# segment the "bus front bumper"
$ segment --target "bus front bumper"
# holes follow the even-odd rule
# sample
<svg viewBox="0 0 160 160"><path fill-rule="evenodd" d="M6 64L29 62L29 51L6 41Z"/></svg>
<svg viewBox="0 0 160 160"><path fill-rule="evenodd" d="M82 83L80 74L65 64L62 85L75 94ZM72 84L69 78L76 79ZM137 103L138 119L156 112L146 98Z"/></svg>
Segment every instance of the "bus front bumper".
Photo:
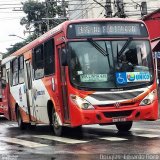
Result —
<svg viewBox="0 0 160 160"><path fill-rule="evenodd" d="M81 110L79 114L76 114L76 117L73 116L72 126L86 125L89 124L113 124L117 122L131 121L148 120L157 120L158 118L158 100L155 100L152 104L145 106L140 106L132 107L128 106L124 108L107 109L103 109L85 110Z"/></svg>

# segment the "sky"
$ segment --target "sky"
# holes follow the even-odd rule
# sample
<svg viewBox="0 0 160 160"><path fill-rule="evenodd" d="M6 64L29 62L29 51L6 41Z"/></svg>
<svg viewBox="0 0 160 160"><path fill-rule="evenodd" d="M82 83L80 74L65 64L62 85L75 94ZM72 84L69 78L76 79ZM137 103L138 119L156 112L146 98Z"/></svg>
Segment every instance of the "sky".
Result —
<svg viewBox="0 0 160 160"><path fill-rule="evenodd" d="M25 38L29 35L25 34L24 36L25 27L20 25L20 19L25 16L24 12L20 11L15 11L13 10L20 9L22 6L21 2L25 2L25 0L0 0L0 52L5 53L7 52L6 48L8 48L12 47L15 43L23 41L23 40L17 37L8 36L14 34L23 38ZM160 8L160 0L146 0L147 2L148 7L149 5L149 12L156 10L159 6ZM141 0L124 0L124 2L127 1L135 1L133 2L139 3L143 1ZM100 1L102 0L98 0L96 1Z"/></svg>
<svg viewBox="0 0 160 160"><path fill-rule="evenodd" d="M21 9L18 7L22 7L21 0L0 0L0 52L4 53L6 52L6 48L9 48L14 44L23 40L17 37L12 37L8 35L14 34L20 36L24 38L25 37L24 34L25 27L20 25L20 19L25 16L24 12L20 11L14 11L12 10Z"/></svg>

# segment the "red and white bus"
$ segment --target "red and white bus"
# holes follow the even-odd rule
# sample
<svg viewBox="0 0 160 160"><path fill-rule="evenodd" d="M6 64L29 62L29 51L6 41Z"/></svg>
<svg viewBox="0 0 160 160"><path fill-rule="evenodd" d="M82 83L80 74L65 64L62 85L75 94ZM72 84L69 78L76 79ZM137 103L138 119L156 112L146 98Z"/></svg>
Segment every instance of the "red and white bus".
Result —
<svg viewBox="0 0 160 160"><path fill-rule="evenodd" d="M53 126L56 135L61 135L63 130L64 126L73 127L77 127L90 124L115 124L119 131L128 131L132 126L132 121L147 120L156 120L158 117L158 104L156 79L150 42L148 32L144 23L138 20L116 19L88 19L84 20L79 20L67 21L59 25L25 46L8 57L2 60L2 68L6 86L5 91L7 103L4 108L5 115L8 119L18 121L19 126L22 130L28 124L49 124Z"/></svg>

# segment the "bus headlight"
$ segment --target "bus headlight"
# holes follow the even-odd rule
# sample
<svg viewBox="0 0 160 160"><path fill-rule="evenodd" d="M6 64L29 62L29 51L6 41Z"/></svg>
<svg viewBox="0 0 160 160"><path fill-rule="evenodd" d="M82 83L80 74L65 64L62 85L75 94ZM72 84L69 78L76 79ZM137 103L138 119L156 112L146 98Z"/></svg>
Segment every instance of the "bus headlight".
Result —
<svg viewBox="0 0 160 160"><path fill-rule="evenodd" d="M83 99L76 95L70 95L72 102L76 104L79 108L86 110L90 109L94 109L94 108L87 100Z"/></svg>
<svg viewBox="0 0 160 160"><path fill-rule="evenodd" d="M141 106L148 105L150 105L152 102L153 104L153 102L155 99L157 95L157 90L156 89L154 90L145 97L140 103Z"/></svg>

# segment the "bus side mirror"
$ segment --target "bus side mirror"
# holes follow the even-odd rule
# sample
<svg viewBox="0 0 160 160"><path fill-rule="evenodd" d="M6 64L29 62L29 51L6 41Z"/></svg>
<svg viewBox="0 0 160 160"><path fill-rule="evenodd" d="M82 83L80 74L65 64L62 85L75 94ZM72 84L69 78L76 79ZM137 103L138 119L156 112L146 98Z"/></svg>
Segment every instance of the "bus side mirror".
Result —
<svg viewBox="0 0 160 160"><path fill-rule="evenodd" d="M67 60L67 53L65 49L62 49L61 52L60 56L61 62L62 67L63 66L67 66L68 65Z"/></svg>

